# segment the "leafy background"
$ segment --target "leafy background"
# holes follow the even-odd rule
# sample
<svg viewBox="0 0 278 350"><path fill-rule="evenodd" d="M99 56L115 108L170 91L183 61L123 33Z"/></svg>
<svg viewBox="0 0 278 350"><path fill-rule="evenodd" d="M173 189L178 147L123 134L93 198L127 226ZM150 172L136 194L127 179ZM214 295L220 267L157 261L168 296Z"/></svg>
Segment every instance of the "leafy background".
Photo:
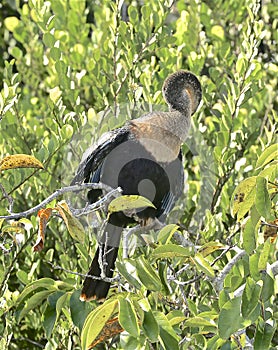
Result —
<svg viewBox="0 0 278 350"><path fill-rule="evenodd" d="M68 184L83 149L95 141L105 131L119 126L132 115L129 111L117 113L117 105L136 106L136 111L164 104L161 92L162 83L169 74L178 69L189 69L199 77L203 88L203 102L193 121L192 131L187 143L183 146L188 192L174 211L173 220L179 224L179 235L175 235L176 226L168 226L159 233L151 233L149 246L136 249L127 261L120 254L117 267L119 274L122 293L99 307L96 302L84 304L78 300L83 277L69 272L86 273L96 241L89 228L84 243L73 241L62 220L54 216L47 226L45 247L41 253L34 253L32 248L38 229L38 219L36 214L16 222L0 219L1 237L1 299L0 347L4 349L73 349L86 348L98 335L102 327L96 331L97 314L105 317L105 322L112 318L116 321L106 325L109 340L96 346L114 349L274 349L278 344L277 321L277 271L273 267L277 259L277 210L277 148L275 131L277 120L277 3L270 1L239 0L217 1L138 1L28 0L3 0L1 6L0 74L1 78L0 111L0 158L17 153L31 154L43 163L45 169L9 169L1 172L0 215L8 215L9 197L13 199L13 212L21 212L35 206L57 189ZM78 140L76 148L69 144L74 134ZM48 206L55 206L56 200Z"/></svg>

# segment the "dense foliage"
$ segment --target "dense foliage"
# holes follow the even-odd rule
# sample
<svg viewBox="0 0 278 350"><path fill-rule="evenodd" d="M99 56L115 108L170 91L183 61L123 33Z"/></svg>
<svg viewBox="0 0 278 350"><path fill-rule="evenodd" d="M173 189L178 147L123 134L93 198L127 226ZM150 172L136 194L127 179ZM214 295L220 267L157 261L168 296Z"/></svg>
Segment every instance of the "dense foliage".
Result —
<svg viewBox="0 0 278 350"><path fill-rule="evenodd" d="M1 15L0 73L1 81L0 108L0 160L9 155L20 154L32 155L43 164L44 169L20 168L2 170L0 174L0 215L8 217L0 220L0 284L0 349L85 349L97 338L105 341L96 346L101 349L274 349L278 346L277 319L277 237L277 146L275 139L275 129L277 121L277 29L278 7L273 1L237 0L120 1L50 0L3 0L0 5ZM57 189L68 185L84 149L89 146L105 131L120 126L128 119L151 109L166 109L160 89L165 78L178 69L189 69L200 78L203 90L203 101L193 120L191 132L183 149L186 178L186 193L171 214L168 225L159 232L149 232L148 245L131 249L128 260L120 253L117 265L119 277L108 301L100 306L97 302L83 303L79 301L80 288L96 245L96 240L91 225L84 225L86 232L84 243L73 239L62 219L54 215L47 225L44 248L39 254L33 251L39 224L37 212L18 220L9 220L9 211L22 212L40 203ZM46 205L52 208L61 200L62 195Z"/></svg>

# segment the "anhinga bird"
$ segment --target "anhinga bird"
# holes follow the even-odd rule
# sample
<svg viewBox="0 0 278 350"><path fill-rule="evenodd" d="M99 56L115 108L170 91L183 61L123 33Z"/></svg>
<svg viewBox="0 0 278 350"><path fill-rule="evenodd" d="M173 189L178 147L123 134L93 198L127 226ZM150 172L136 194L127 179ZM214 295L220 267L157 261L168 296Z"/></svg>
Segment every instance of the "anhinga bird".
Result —
<svg viewBox="0 0 278 350"><path fill-rule="evenodd" d="M96 252L88 274L97 277L101 277L101 268L99 264L99 253L103 255L103 269L107 277L112 277L118 252L122 230L128 225L137 221L143 225L151 219L157 218L163 222L183 191L184 183L184 172L182 162L181 144L185 141L190 126L191 116L196 110L202 97L201 84L194 74L186 71L177 71L169 76L165 81L162 90L164 98L169 108L169 112L151 112L137 119L129 121L122 127L107 133L102 136L97 144L80 164L72 184L85 182L96 183L101 182L114 188L121 187L123 195L140 195L146 197L154 204L155 208L149 207L130 215L123 212L116 212L110 215L103 236L98 241L99 246ZM108 294L110 283L102 280L86 277L81 294L80 300L104 299ZM102 193L101 190L89 190L88 199L90 203L94 203Z"/></svg>

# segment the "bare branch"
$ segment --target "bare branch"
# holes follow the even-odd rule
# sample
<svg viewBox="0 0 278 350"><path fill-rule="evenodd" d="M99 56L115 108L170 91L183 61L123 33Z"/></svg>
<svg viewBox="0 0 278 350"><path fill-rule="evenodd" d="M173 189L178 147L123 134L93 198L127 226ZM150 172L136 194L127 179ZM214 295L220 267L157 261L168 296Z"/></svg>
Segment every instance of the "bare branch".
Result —
<svg viewBox="0 0 278 350"><path fill-rule="evenodd" d="M116 189L111 188L111 187L101 183L86 183L82 184L64 187L57 190L55 192L45 199L39 204L34 207L23 212L0 216L0 219L4 219L8 220L21 218L26 217L36 212L40 209L44 207L54 199L60 196L65 193L72 192L78 192L85 189L100 189L109 193L105 196L105 200L101 199L93 204L89 206L91 211L94 209L98 208L110 197L119 195L121 192L120 188ZM83 209L80 211L77 210L80 216ZM73 208L73 213L75 210Z"/></svg>
<svg viewBox="0 0 278 350"><path fill-rule="evenodd" d="M162 228L166 225L162 223L156 218L149 223L145 226L137 225L131 228L129 228L124 231L123 238L123 258L128 258L128 248L129 246L128 241L131 235L138 232L138 233L143 234L148 232L152 229L157 230Z"/></svg>
<svg viewBox="0 0 278 350"><path fill-rule="evenodd" d="M246 253L244 250L239 250L239 251L230 261L225 267L219 274L216 278L213 279L213 281L214 287L217 292L219 292L223 289L223 285L225 277L226 277L233 267Z"/></svg>
<svg viewBox="0 0 278 350"><path fill-rule="evenodd" d="M13 198L8 194L2 184L0 182L0 188L3 194L3 198L6 198L8 201L9 205L8 212L11 213L12 213L13 202Z"/></svg>

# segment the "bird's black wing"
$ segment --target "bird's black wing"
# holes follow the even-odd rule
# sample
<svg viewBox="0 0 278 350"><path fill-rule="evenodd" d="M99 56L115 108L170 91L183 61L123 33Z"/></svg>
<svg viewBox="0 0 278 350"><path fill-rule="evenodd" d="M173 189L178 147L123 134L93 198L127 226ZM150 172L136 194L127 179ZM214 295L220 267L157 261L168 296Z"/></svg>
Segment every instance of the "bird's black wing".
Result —
<svg viewBox="0 0 278 350"><path fill-rule="evenodd" d="M99 141L96 146L90 148L84 153L83 158L78 168L77 172L75 176L71 182L71 185L78 184L85 182L99 182L100 173L102 164L104 160L111 151L121 143L126 141L130 136L130 132L127 127L123 127L106 133L99 139Z"/></svg>
<svg viewBox="0 0 278 350"><path fill-rule="evenodd" d="M176 168L175 174L173 179L173 185L171 191L167 192L167 194L163 197L161 205L161 209L159 215L162 222L166 220L168 214L170 213L178 199L180 198L183 192L184 188L184 170L182 161L183 159L182 152L180 151L178 158L174 161L172 166Z"/></svg>

